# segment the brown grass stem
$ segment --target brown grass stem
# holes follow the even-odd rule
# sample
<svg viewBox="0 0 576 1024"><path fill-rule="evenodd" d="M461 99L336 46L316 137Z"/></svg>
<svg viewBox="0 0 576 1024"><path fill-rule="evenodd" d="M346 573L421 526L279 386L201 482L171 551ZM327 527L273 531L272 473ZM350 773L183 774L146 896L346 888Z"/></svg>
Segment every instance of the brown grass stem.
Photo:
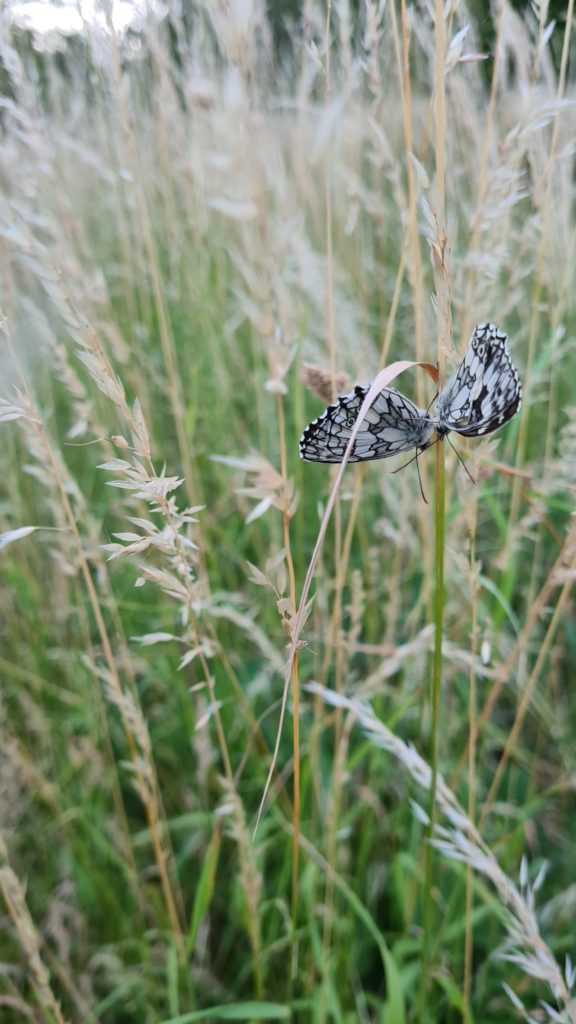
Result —
<svg viewBox="0 0 576 1024"><path fill-rule="evenodd" d="M133 120L126 102L126 92L122 79L121 62L114 42L113 47L114 60L113 64L115 87L120 119L134 177L137 207L145 245L159 330L159 334L166 372L180 457L183 469L184 483L190 505L197 499L197 489L193 485L194 475L189 443L185 431L186 419L181 389L181 378L178 368L173 335L163 289L159 264L153 233L147 199L142 186L140 165Z"/></svg>
<svg viewBox="0 0 576 1024"><path fill-rule="evenodd" d="M418 996L418 1018L423 1022L426 1017L426 1000L430 985L430 957L434 926L434 911L432 895L435 858L432 840L434 834L439 766L439 755L443 662L445 526L446 506L445 445L438 443L435 450L435 521L434 648L431 699L431 777L426 838L425 873L423 897L423 939L422 966ZM436 285L438 370L440 386L444 380L444 352L451 337L450 322L450 278L446 258L447 244L445 224L445 131L446 125L444 72L446 48L445 10L441 0L436 0L434 41L435 47L435 83L434 106L436 171L435 179L436 201L437 239L432 249Z"/></svg>
<svg viewBox="0 0 576 1024"><path fill-rule="evenodd" d="M299 718L300 711L299 690L298 659L294 658L292 665L293 733L293 816L292 821L294 833L292 848L292 882L291 905L293 936L297 936L298 900L298 885L300 814L300 761ZM290 534L290 510L285 506L282 513L283 519L283 537L286 563L288 568L289 586L292 614L295 614L297 597L295 573ZM282 397L278 394L276 398L276 404L279 434L280 465L282 477L288 480L285 421ZM291 970L292 980L297 976L297 945L296 940L293 947Z"/></svg>
<svg viewBox="0 0 576 1024"><path fill-rule="evenodd" d="M523 689L512 727L507 736L501 756L488 793L483 805L479 828L482 828L497 793L504 771L517 742L524 719L529 707L558 628L562 622L568 600L573 589L576 566L576 551L573 551L571 559L567 566L553 582L558 587L561 578L563 581L558 599L556 600L552 616L538 650L538 655L526 685Z"/></svg>
<svg viewBox="0 0 576 1024"><path fill-rule="evenodd" d="M504 687L508 683L522 651L526 648L533 631L539 622L564 571L572 563L574 543L576 542L576 524L573 520L562 548L551 568L539 592L530 606L520 632L510 652L497 671L477 721L477 737L481 736L483 731L491 717L495 705ZM451 779L452 788L457 787L464 766L469 756L469 740L461 754Z"/></svg>
<svg viewBox="0 0 576 1024"><path fill-rule="evenodd" d="M543 221L540 232L534 274L534 281L527 355L525 367L525 391L521 412L515 466L520 469L525 463L527 447L533 376L533 367L542 320L542 299L547 287L547 274L549 259L548 252L552 227L550 220L550 201L551 191L554 186L554 171L558 160L559 118L557 113L553 120L549 147L540 185L543 195L542 199ZM574 0L569 0L556 97L558 104L563 98L566 81L566 72L573 18ZM513 481L510 514L508 524L509 537L513 536L519 512L522 489L522 479L516 476ZM512 576L516 554L514 553L509 565L508 576ZM545 26L541 23L539 32L543 33ZM536 54L541 57L540 47ZM542 12L546 5L542 5Z"/></svg>
<svg viewBox="0 0 576 1024"><path fill-rule="evenodd" d="M17 876L10 866L4 842L0 838L0 888L9 914L18 935L21 947L29 968L31 982L40 1004L40 1011L46 1024L67 1024L67 1018L63 1015L61 1007L52 990L50 976L41 956L42 938L35 926L26 902L25 892Z"/></svg>
<svg viewBox="0 0 576 1024"><path fill-rule="evenodd" d="M402 372L417 365L422 365L432 376L436 371L428 364L418 364L413 361L397 361L380 371L368 390L360 409L341 464L338 468L322 520L312 555L307 570L296 615L292 625L292 632L285 672L280 716L272 759L257 815L254 832L256 832L265 804L270 785L276 766L292 673L292 665L301 643L300 634L310 610L309 593L330 519L336 503L347 462L364 415L370 407L378 393Z"/></svg>

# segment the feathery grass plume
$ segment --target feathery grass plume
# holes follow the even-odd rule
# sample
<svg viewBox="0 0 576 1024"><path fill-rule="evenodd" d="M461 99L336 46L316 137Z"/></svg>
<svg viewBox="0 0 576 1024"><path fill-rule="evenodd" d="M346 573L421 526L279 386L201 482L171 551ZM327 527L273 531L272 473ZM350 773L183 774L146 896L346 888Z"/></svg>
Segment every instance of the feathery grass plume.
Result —
<svg viewBox="0 0 576 1024"><path fill-rule="evenodd" d="M453 344L440 340L448 374L476 322L494 319L505 328L528 396L522 415L493 441L463 441L461 454L478 483L474 489L450 451L446 459L446 539L440 768L509 880L523 854L551 864L538 895L543 932L558 965L574 946L573 894L573 501L576 233L573 164L574 4L513 8L506 0L478 14L469 4L304 4L295 20L258 1L224 6L168 3L140 10L128 29L108 4L75 35L22 30L22 5L4 5L0 35L1 107L0 291L6 319L0 341L0 669L2 688L0 788L8 806L6 840L64 1017L158 1020L215 1012L215 1004L266 1017L265 997L277 999L285 1015L416 1020L413 978L421 974L421 854L402 772L382 773L377 749L364 758L345 708L328 707L318 692L299 700L303 680L372 700L379 719L427 756L430 730L427 690L434 582L430 511L419 499L415 466L393 476L389 466L348 467L325 539L309 566L334 482L331 470L300 463L297 442L304 426L349 382L367 381L392 360L437 360L438 272L449 258ZM432 886L445 911L434 930L428 1011L431 1018L567 1014L566 1008L528 1010L540 994L516 964L495 959L503 934L485 899L438 858ZM10 920L0 942L2 1014L39 1013L17 935ZM278 766L256 848L248 841L270 765L282 697L294 736L278 736ZM425 409L436 390L422 375L405 375L401 387ZM430 496L433 452L418 463ZM297 602L309 570L315 601Z"/></svg>
<svg viewBox="0 0 576 1024"><path fill-rule="evenodd" d="M30 980L39 1001L43 1018L47 1021L53 1020L60 1024L66 1024L67 1018L63 1015L61 1007L52 990L50 975L41 956L42 940L31 916L27 905L24 889L18 877L8 862L8 854L4 843L0 838L0 889L9 915L18 938L21 949L28 966Z"/></svg>
<svg viewBox="0 0 576 1024"><path fill-rule="evenodd" d="M147 813L153 846L169 917L177 940L180 933L178 917L171 883L166 870L166 843L160 824L162 816L158 790L153 782L155 775L150 745L146 740L146 733L132 693L129 697L121 678L121 670L126 664L119 651L115 660L111 642L88 566L88 555L78 528L83 519L84 501L82 493L68 472L65 463L45 432L39 416L34 407L30 396L21 393L19 407L25 414L18 416L18 422L25 434L29 451L34 460L29 471L43 486L56 520L69 538L71 557L67 563L70 575L79 575L89 593L92 610L96 618L103 655L104 665L97 667L87 655L83 656L84 663L90 666L96 677L104 681L115 698L114 702L119 709L130 753L131 765L136 777L138 790ZM112 395L118 395L124 391L120 384ZM136 431L142 428L136 415ZM8 328L6 322L3 329L9 339Z"/></svg>
<svg viewBox="0 0 576 1024"><path fill-rule="evenodd" d="M496 889L506 912L503 919L509 938L509 944L499 955L504 959L517 964L525 974L547 983L559 1007L558 1020L576 1022L576 996L573 992L576 978L569 959L564 972L540 933L535 913L534 897L543 882L544 872L540 872L532 886L528 883L526 864L522 864L520 888L514 884L501 868L496 858L443 779L439 776L435 796L437 807L452 827L435 824L433 845L447 857L469 865L477 873L487 878ZM431 788L432 768L415 750L392 732L378 719L369 705L356 699L334 693L315 683L308 683L306 689L320 696L330 705L342 707L350 713L351 721L360 725L372 743L385 750L402 763L414 780L426 790ZM414 807L419 820L427 821L428 815L420 807Z"/></svg>
<svg viewBox="0 0 576 1024"><path fill-rule="evenodd" d="M350 378L344 373L337 374L335 378L329 370L304 362L300 372L300 378L305 388L314 394L328 405L332 401L334 393L343 394L351 390Z"/></svg>
<svg viewBox="0 0 576 1024"><path fill-rule="evenodd" d="M148 503L151 512L164 518L166 526L161 530L154 522L137 517L128 518L144 532L115 534L120 543L102 545L111 558L145 551L152 548L166 558L171 571L144 565L137 586L151 580L180 605L183 634L181 638L188 648L181 661L182 668L198 655L203 668L204 681L212 695L212 706L216 709L217 731L228 777L232 783L232 774L214 695L214 680L207 667L207 655L212 652L212 645L198 634L197 617L202 608L202 588L195 583L195 545L187 534L190 525L197 522L194 516L202 507L178 508L173 492L184 482L180 477L167 477L164 468L158 475L153 468L149 434L139 401L129 407L121 380L111 369L91 327L76 311L71 298L60 288L59 277L41 246L23 230L21 241L22 250L34 252L41 269L40 279L43 285L50 282L49 297L56 300L58 311L66 313L68 331L76 342L81 341L83 348L79 356L97 387L122 413L131 433L130 459L113 459L99 467L121 475L110 484L129 493L134 499ZM158 825L163 816L151 748L143 720L132 695L122 689L114 669L92 666L92 670L105 681L111 698L121 713L128 735L132 738L131 763L138 791L148 815L152 840L174 933L181 948L180 923L165 865L164 840ZM78 337L75 325L81 325L82 335ZM148 634L149 642L158 638Z"/></svg>
<svg viewBox="0 0 576 1024"><path fill-rule="evenodd" d="M223 800L217 812L227 823L230 834L235 840L239 852L240 862L239 880L241 885L241 897L245 904L246 925L250 939L253 957L253 966L257 995L262 996L263 986L261 960L263 953L260 920L260 908L262 897L262 875L257 866L257 847L252 843L246 824L244 808L236 791L236 787L227 780L222 777Z"/></svg>

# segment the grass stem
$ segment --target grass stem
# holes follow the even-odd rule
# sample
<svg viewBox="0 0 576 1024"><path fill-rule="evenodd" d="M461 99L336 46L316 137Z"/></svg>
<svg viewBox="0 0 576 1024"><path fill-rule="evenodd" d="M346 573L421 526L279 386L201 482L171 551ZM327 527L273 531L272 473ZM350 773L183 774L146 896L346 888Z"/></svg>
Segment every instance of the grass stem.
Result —
<svg viewBox="0 0 576 1024"><path fill-rule="evenodd" d="M476 662L478 647L478 568L476 560L477 496L475 491L471 497L470 530L470 554L469 558L471 585L471 658L469 678L469 718L468 795L467 812L470 819L474 824L476 816L476 767L477 745L477 695ZM463 987L465 1002L469 1006L471 997L474 938L473 929L473 870L468 864L466 877L465 945Z"/></svg>
<svg viewBox="0 0 576 1024"><path fill-rule="evenodd" d="M435 591L434 618L434 648L432 686L432 711L430 761L432 773L429 797L426 857L423 908L423 923L424 933L422 966L419 996L419 1020L424 1021L426 996L429 987L430 955L433 931L433 912L432 891L434 864L434 850L431 844L436 817L436 796L438 776L438 763L442 670L442 653L444 598L445 505L445 465L444 446L438 443L435 447L436 458L435 465Z"/></svg>

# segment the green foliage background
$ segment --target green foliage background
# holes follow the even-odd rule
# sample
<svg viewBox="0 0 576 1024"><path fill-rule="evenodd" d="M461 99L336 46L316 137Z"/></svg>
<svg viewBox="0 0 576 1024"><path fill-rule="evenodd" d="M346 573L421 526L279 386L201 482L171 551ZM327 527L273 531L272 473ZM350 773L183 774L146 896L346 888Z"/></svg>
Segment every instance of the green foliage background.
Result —
<svg viewBox="0 0 576 1024"><path fill-rule="evenodd" d="M2 37L2 192L0 208L2 322L1 455L2 890L5 906L0 943L1 1020L140 1022L210 1020L499 1022L548 1000L560 1020L575 1021L570 958L574 951L574 570L574 205L571 19L563 7L451 7L444 12L448 59L439 65L430 9L366 3L360 8L276 7L175 4L119 37L92 29L49 52L14 27ZM428 803L413 749L427 762L431 748L430 685L434 596L433 513L421 500L413 467L393 476L391 463L349 467L313 580L314 598L297 661L299 743L295 755L292 688L271 789L258 830L253 830L275 747L287 653L302 588L334 477L330 468L300 463L297 437L326 402L305 387L316 369L365 381L393 359L443 360L450 374L475 322L493 318L507 331L526 392L522 414L498 436L458 447L479 484L473 488L449 451L440 769L464 808L460 833L438 799L445 847L434 857L433 928L423 925L424 828L411 803ZM425 407L434 398L430 380L415 370L397 383ZM438 160L446 156L446 248L442 270ZM367 701L397 746L356 721ZM436 310L441 287L449 290L453 322L438 333ZM432 962L425 1005L417 1000L427 930ZM441 82L447 96L446 136L439 131L433 103ZM425 494L434 494L434 456L420 459Z"/></svg>

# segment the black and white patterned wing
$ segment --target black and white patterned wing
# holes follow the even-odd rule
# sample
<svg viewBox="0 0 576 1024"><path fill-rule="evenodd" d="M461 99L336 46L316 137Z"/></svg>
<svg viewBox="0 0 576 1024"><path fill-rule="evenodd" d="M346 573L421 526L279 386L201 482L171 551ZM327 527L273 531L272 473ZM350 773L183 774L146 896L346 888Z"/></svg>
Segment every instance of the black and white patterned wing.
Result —
<svg viewBox="0 0 576 1024"><path fill-rule="evenodd" d="M433 425L427 414L399 392L391 388L385 388L377 396L364 418L354 443L349 461L356 462L387 458L404 451L427 446L434 431ZM322 415L310 423L304 431L300 440L300 456L306 461L326 463L341 463L361 407L370 385L357 385L353 392L339 398L335 404L329 406Z"/></svg>
<svg viewBox="0 0 576 1024"><path fill-rule="evenodd" d="M482 323L475 328L464 357L454 376L442 390L437 400L435 425L441 437L453 430L465 436L475 436L487 434L499 428L513 417L521 405L522 388L518 373L512 362L507 345L507 335L492 323Z"/></svg>

